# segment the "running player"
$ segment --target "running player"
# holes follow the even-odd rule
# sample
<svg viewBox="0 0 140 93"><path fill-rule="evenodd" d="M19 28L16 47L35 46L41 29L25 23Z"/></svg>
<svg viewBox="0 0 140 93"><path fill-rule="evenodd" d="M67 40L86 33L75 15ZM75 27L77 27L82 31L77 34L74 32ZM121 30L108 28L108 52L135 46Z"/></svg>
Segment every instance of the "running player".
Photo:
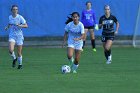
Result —
<svg viewBox="0 0 140 93"><path fill-rule="evenodd" d="M72 68L73 73L76 73L77 67L78 69L80 57L83 44L84 32L84 28L83 24L79 21L79 18L80 16L78 12L74 12L70 15L72 16L72 20L69 18L67 22L65 23L68 23L65 28L64 40L63 43L62 47L63 47L66 41L66 40L68 36L68 42L67 55L69 62L70 60L70 65ZM75 59L73 59L74 51L75 53ZM73 22L70 22L71 20Z"/></svg>
<svg viewBox="0 0 140 93"><path fill-rule="evenodd" d="M22 16L18 14L18 6L16 5L12 5L12 8L11 9L12 15L9 16L9 23L7 27L4 29L6 30L10 29L9 38L9 52L12 58L13 58L12 67L15 67L16 65L16 61L18 60L19 66L18 64L18 69L21 69L22 67L22 49L23 41L24 39L23 34L21 29L23 28L27 28L28 26L25 20ZM16 56L14 52L14 48L16 44L17 46L17 48L18 52L17 50L18 56L18 58Z"/></svg>
<svg viewBox="0 0 140 93"><path fill-rule="evenodd" d="M84 25L85 34L83 44L83 48L84 48L87 35L88 30L90 33L90 37L93 51L96 52L95 43L95 38L94 31L94 27L97 31L98 30L98 26L96 21L95 14L94 10L91 9L92 5L93 4L89 1L87 1L86 4L86 10L83 10L82 13L81 21Z"/></svg>
<svg viewBox="0 0 140 93"><path fill-rule="evenodd" d="M102 35L102 39L104 51L105 56L107 60L106 64L110 64L112 60L111 49L113 41L115 36L118 32L119 27L119 23L116 17L111 14L110 11L110 6L109 5L105 5L104 7L105 13L105 15L101 16L99 22L99 28L102 28L103 27ZM116 24L116 28L114 32L114 22Z"/></svg>

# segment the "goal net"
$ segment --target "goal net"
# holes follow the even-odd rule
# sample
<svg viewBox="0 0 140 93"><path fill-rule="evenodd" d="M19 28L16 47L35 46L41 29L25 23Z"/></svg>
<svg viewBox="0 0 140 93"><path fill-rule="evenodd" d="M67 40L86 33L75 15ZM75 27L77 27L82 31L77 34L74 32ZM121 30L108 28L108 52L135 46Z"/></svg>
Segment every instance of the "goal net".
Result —
<svg viewBox="0 0 140 93"><path fill-rule="evenodd" d="M139 3L139 7L137 16L135 29L133 37L133 46L136 47L140 47L140 5Z"/></svg>

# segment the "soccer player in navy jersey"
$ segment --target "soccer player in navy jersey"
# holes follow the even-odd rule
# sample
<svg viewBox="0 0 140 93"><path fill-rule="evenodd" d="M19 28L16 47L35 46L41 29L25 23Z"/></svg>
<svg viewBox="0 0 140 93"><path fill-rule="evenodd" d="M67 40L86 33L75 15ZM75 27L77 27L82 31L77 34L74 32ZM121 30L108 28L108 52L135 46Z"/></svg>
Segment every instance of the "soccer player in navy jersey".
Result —
<svg viewBox="0 0 140 93"><path fill-rule="evenodd" d="M116 17L110 13L110 6L109 5L105 5L104 7L105 15L101 16L99 20L99 28L102 28L103 26L102 37L101 39L103 43L104 53L107 60L106 64L110 64L112 60L112 58L111 49L112 45L115 35L117 35L119 27L119 23ZM116 29L114 29L114 22L116 25Z"/></svg>
<svg viewBox="0 0 140 93"><path fill-rule="evenodd" d="M90 37L93 51L96 52L95 43L95 38L94 31L94 27L97 31L98 30L98 26L96 20L95 13L93 9L91 9L92 5L93 4L89 1L87 1L86 4L86 9L82 11L82 14L81 21L84 25L85 34L83 44L83 48L84 48L87 35L88 31L90 32Z"/></svg>

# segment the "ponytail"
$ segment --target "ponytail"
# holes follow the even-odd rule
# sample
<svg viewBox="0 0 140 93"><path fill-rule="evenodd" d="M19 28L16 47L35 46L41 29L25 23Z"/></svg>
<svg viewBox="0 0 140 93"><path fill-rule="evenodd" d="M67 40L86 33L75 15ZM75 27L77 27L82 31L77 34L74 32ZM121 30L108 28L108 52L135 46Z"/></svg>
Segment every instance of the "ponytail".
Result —
<svg viewBox="0 0 140 93"><path fill-rule="evenodd" d="M66 22L64 23L67 24L68 24L68 23L73 21L72 16L73 18L74 13L75 14L79 15L77 16L80 17L80 14L77 12L73 12L71 15L70 13L71 17L68 16L67 18L68 18Z"/></svg>
<svg viewBox="0 0 140 93"><path fill-rule="evenodd" d="M68 23L73 21L74 20L70 17L66 17L68 18L66 22L64 23L67 24L68 24Z"/></svg>

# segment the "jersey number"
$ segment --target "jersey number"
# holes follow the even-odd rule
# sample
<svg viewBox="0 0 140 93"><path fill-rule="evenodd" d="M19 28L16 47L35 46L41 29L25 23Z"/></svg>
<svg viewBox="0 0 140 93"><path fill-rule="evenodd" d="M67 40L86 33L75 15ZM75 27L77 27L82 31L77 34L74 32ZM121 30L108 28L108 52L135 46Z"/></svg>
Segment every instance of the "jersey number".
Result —
<svg viewBox="0 0 140 93"><path fill-rule="evenodd" d="M107 24L105 25L106 29L110 28L110 24Z"/></svg>

